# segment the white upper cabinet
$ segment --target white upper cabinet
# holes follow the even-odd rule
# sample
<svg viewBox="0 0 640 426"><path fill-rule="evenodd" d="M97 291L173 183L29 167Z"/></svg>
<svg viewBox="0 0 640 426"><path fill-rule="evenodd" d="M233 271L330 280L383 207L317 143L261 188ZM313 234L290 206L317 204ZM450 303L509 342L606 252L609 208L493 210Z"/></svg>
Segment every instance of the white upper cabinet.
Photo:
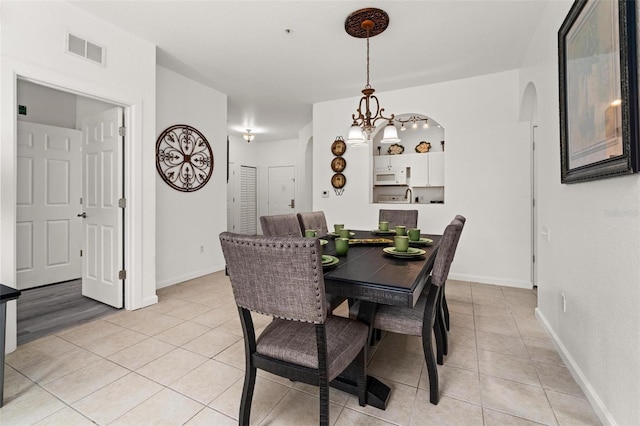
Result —
<svg viewBox="0 0 640 426"><path fill-rule="evenodd" d="M410 163L410 186L415 187L444 187L444 152L439 152L433 152L418 154L408 154L407 157Z"/></svg>

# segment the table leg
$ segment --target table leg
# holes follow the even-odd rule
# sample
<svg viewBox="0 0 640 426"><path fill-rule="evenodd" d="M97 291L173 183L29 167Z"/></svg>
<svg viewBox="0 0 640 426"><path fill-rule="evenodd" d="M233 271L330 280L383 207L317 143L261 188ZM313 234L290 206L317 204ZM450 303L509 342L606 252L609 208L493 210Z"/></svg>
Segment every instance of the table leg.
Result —
<svg viewBox="0 0 640 426"><path fill-rule="evenodd" d="M3 405L4 385L4 361L5 355L6 315L6 302L1 302L0 305L0 409Z"/></svg>

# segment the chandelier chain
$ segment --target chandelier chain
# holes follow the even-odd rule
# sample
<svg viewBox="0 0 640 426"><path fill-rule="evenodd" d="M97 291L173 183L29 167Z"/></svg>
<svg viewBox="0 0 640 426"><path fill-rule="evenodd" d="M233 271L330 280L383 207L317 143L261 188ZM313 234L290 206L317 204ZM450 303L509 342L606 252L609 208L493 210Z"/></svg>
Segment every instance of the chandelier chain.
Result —
<svg viewBox="0 0 640 426"><path fill-rule="evenodd" d="M370 82L370 64L369 43L369 29L367 29L367 39L366 37L367 43L367 53L366 60L367 64L366 73L366 88L370 88L371 87Z"/></svg>

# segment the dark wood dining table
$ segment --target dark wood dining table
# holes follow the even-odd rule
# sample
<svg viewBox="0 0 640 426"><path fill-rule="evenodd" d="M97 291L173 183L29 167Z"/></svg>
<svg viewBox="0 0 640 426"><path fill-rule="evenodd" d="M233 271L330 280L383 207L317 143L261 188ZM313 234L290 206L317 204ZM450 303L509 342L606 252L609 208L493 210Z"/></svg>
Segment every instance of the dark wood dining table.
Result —
<svg viewBox="0 0 640 426"><path fill-rule="evenodd" d="M383 248L393 244L350 244L347 254L343 256L338 256L339 262L335 265L325 269L324 275L326 293L361 301L357 319L371 325L378 304L382 304L414 307L421 293L428 284L428 279L433 267L441 235L425 235L420 236L434 240L432 245L416 247L425 250L425 254L412 258L398 258L383 252ZM390 395L390 388L370 375L367 380L367 404L382 409L386 408ZM354 376L347 371L330 384L334 387L353 394L356 390ZM378 235L370 230L355 230L352 239L386 238L393 241L393 235ZM328 241L324 248L324 255L336 255L333 235L319 237Z"/></svg>

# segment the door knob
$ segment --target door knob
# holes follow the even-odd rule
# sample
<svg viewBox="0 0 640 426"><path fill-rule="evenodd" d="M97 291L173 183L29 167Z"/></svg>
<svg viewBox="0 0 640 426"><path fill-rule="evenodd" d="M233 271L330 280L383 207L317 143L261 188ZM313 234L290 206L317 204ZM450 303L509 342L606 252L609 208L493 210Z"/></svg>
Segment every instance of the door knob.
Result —
<svg viewBox="0 0 640 426"><path fill-rule="evenodd" d="M84 212L80 214L77 214L78 217L86 218L87 216L86 212Z"/></svg>

